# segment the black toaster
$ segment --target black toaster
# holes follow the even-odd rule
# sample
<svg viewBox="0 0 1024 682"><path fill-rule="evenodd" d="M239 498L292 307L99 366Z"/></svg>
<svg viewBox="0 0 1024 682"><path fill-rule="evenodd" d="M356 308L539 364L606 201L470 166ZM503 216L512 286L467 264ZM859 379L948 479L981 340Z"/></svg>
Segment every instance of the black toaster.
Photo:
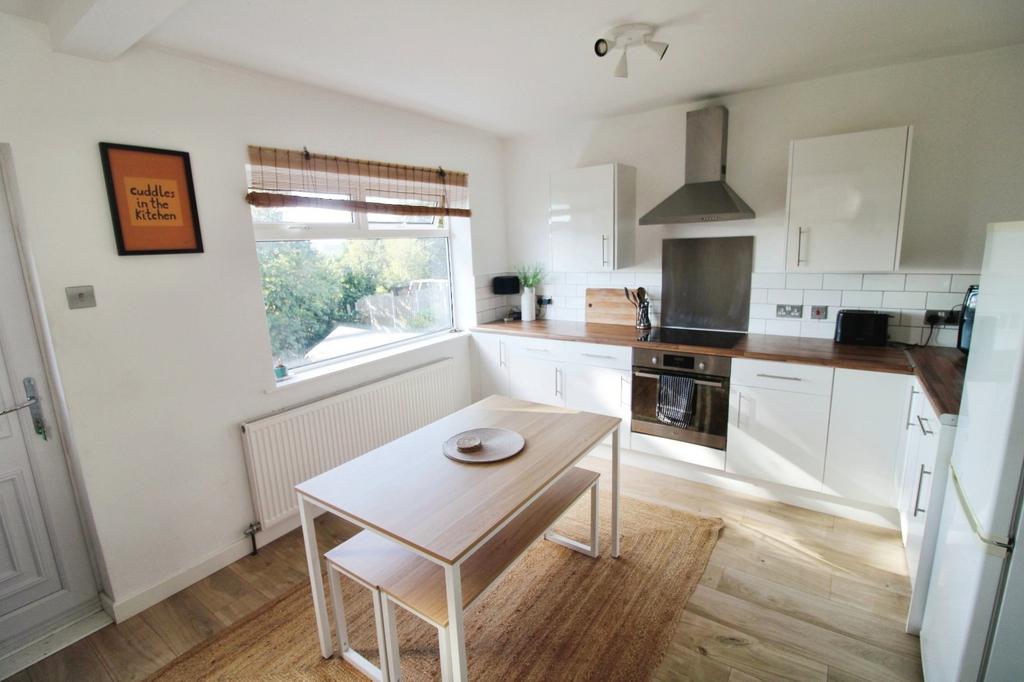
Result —
<svg viewBox="0 0 1024 682"><path fill-rule="evenodd" d="M836 343L877 346L885 346L888 338L888 325L890 314L876 311L842 309L837 314L834 339Z"/></svg>

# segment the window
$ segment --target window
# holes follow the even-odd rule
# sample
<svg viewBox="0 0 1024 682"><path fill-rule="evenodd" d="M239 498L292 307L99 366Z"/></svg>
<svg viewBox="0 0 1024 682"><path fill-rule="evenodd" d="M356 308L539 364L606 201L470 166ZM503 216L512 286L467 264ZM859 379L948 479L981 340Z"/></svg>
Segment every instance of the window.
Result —
<svg viewBox="0 0 1024 682"><path fill-rule="evenodd" d="M293 370L409 341L425 335L450 330L453 326L451 266L447 221L449 196L435 186L426 191L396 183L391 176L383 187L371 177L350 178L343 186L307 186L310 191L261 183L250 165L250 199L273 361ZM369 212L380 205L380 212Z"/></svg>

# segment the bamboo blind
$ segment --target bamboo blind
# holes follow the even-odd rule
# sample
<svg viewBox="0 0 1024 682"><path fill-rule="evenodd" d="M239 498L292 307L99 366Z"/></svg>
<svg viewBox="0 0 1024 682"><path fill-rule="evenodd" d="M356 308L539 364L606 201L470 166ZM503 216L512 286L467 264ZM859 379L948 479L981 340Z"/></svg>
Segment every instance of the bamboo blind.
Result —
<svg viewBox="0 0 1024 682"><path fill-rule="evenodd" d="M299 151L249 146L250 186L245 199L252 205L262 207L305 206L357 212L412 216L447 216L470 217L467 173L437 168L420 167L338 157ZM410 205L399 203L386 203L387 199L396 197L428 203L432 205ZM367 201L366 196L383 197L383 202ZM307 196L302 194L333 195L338 198Z"/></svg>

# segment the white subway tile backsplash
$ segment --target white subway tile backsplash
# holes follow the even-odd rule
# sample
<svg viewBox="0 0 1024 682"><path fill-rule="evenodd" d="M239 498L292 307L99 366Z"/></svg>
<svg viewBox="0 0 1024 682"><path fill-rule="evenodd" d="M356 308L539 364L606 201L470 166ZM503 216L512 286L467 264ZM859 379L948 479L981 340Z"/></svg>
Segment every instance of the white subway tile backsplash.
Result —
<svg viewBox="0 0 1024 682"><path fill-rule="evenodd" d="M958 331L956 327L945 327L940 329L936 329L931 346L935 345L947 347L955 347L957 341Z"/></svg>
<svg viewBox="0 0 1024 682"><path fill-rule="evenodd" d="M767 289L761 289L755 288L751 290L751 294L750 303L767 303Z"/></svg>
<svg viewBox="0 0 1024 682"><path fill-rule="evenodd" d="M609 279L611 286L626 287L632 287L636 286L636 277L635 273L629 272L614 272L610 274Z"/></svg>
<svg viewBox="0 0 1024 682"><path fill-rule="evenodd" d="M587 283L587 273L565 273L565 283L579 285Z"/></svg>
<svg viewBox="0 0 1024 682"><path fill-rule="evenodd" d="M764 334L766 321L762 319L750 319L748 323L748 333L757 333Z"/></svg>
<svg viewBox="0 0 1024 682"><path fill-rule="evenodd" d="M770 289L767 291L766 302L772 304L794 304L798 305L803 303L803 290L775 289Z"/></svg>
<svg viewBox="0 0 1024 682"><path fill-rule="evenodd" d="M610 284L610 273L602 272L596 273L587 273L587 285L598 287L608 287Z"/></svg>
<svg viewBox="0 0 1024 682"><path fill-rule="evenodd" d="M785 287L788 289L822 289L823 276L820 274L791 273L786 275L786 282Z"/></svg>
<svg viewBox="0 0 1024 682"><path fill-rule="evenodd" d="M946 292L950 290L951 275L925 274L909 274L906 278L906 283L905 290L919 292Z"/></svg>
<svg viewBox="0 0 1024 682"><path fill-rule="evenodd" d="M660 287L662 282L661 272L638 272L636 275L636 286L653 287Z"/></svg>
<svg viewBox="0 0 1024 682"><path fill-rule="evenodd" d="M751 304L750 309L750 317L758 319L774 319L776 316L776 306L773 304Z"/></svg>
<svg viewBox="0 0 1024 682"><path fill-rule="evenodd" d="M765 333L773 335L801 336L801 322L798 320L765 320Z"/></svg>
<svg viewBox="0 0 1024 682"><path fill-rule="evenodd" d="M863 275L859 274L825 274L823 278L823 284L822 288L827 289L854 290L858 290L862 288L862 281Z"/></svg>
<svg viewBox="0 0 1024 682"><path fill-rule="evenodd" d="M864 290L899 291L904 291L906 276L901 274L865 274L863 277L862 287Z"/></svg>
<svg viewBox="0 0 1024 682"><path fill-rule="evenodd" d="M889 341L912 344L917 344L921 342L921 336L922 328L914 326L889 326L888 330L889 334Z"/></svg>
<svg viewBox="0 0 1024 682"><path fill-rule="evenodd" d="M915 326L920 327L926 324L924 319L925 315L925 309L921 309L919 310L902 310L901 312L899 324L906 326Z"/></svg>
<svg viewBox="0 0 1024 682"><path fill-rule="evenodd" d="M841 305L844 307L861 308L879 308L882 304L882 291L844 291L842 297Z"/></svg>
<svg viewBox="0 0 1024 682"><path fill-rule="evenodd" d="M924 308L926 301L926 293L921 292L888 291L883 294L882 305L887 308Z"/></svg>
<svg viewBox="0 0 1024 682"><path fill-rule="evenodd" d="M809 290L804 292L804 305L809 306L814 305L841 306L842 291L824 290Z"/></svg>
<svg viewBox="0 0 1024 682"><path fill-rule="evenodd" d="M800 336L805 337L829 339L834 338L834 333L835 329L834 324L815 321L804 321L800 323Z"/></svg>
<svg viewBox="0 0 1024 682"><path fill-rule="evenodd" d="M953 275L950 291L952 292L959 293L962 297L969 286L978 284L980 279L980 275L974 274L969 274L967 275Z"/></svg>
<svg viewBox="0 0 1024 682"><path fill-rule="evenodd" d="M962 293L927 293L926 307L929 309L936 309L947 310L962 304L964 296Z"/></svg>
<svg viewBox="0 0 1024 682"><path fill-rule="evenodd" d="M751 284L753 288L762 288L766 289L777 288L785 288L786 284L786 273L755 273L752 274Z"/></svg>

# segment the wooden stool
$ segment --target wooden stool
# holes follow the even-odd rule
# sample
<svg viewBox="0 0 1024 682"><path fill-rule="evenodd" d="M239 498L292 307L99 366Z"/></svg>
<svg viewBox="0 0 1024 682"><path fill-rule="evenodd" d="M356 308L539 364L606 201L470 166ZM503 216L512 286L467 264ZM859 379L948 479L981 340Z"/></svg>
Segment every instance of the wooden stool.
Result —
<svg viewBox="0 0 1024 682"><path fill-rule="evenodd" d="M399 605L438 629L442 679L446 682L452 679L448 651L448 614L444 572L441 566L373 532L363 531L326 553L342 656L370 677L385 682L396 682L400 679L398 638L395 623L394 603ZM488 590L515 562L537 538L542 537L594 558L599 557L598 473L574 467L559 479L467 559L462 565L462 586L463 608L468 608ZM349 647L338 574L344 574L373 592L377 636L381 665L379 669ZM591 496L590 544L583 544L547 530L588 490Z"/></svg>

